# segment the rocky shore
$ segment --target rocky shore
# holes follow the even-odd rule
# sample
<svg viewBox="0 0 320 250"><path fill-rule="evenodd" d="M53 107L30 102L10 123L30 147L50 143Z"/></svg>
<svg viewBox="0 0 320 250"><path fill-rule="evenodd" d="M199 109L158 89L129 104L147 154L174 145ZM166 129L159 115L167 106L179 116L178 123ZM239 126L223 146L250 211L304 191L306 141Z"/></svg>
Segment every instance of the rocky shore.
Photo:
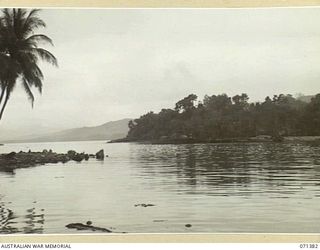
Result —
<svg viewBox="0 0 320 250"><path fill-rule="evenodd" d="M51 163L65 163L72 160L73 161L80 162L84 160L86 161L90 158L95 158L99 160L104 160L104 152L105 151L101 150L95 154L79 153L73 150L69 150L66 154L60 153L56 153L51 150L44 150L41 152L33 152L29 150L28 152L21 151L17 153L13 152L6 154L0 154L0 171L12 171L18 168L24 168Z"/></svg>

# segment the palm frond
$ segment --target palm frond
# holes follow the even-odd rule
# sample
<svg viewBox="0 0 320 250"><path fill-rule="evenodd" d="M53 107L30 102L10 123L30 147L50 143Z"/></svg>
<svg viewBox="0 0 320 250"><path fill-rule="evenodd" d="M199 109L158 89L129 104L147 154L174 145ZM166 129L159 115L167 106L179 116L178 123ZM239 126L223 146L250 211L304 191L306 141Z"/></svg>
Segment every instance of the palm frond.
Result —
<svg viewBox="0 0 320 250"><path fill-rule="evenodd" d="M56 66L58 65L57 60L54 55L45 49L39 47L40 44L53 44L52 40L47 36L42 34L34 34L36 29L47 26L41 18L38 17L39 9L28 10L26 9L3 9L0 15L0 88L5 88L9 97L17 82L21 83L33 106L34 98L32 91L32 86L38 89L41 94L42 90L44 76L38 65L39 60L42 60Z"/></svg>
<svg viewBox="0 0 320 250"><path fill-rule="evenodd" d="M17 81L15 80L19 77L17 75L17 77L13 79L8 79L10 80L6 81L6 89L8 93L7 93L8 95L8 99L11 95L12 90L13 91L16 86Z"/></svg>
<svg viewBox="0 0 320 250"><path fill-rule="evenodd" d="M13 19L14 32L16 36L18 39L22 39L23 37L23 30L25 19L25 17L27 13L26 9L23 9L19 8L17 9L13 9L13 15L14 21Z"/></svg>
<svg viewBox="0 0 320 250"><path fill-rule="evenodd" d="M27 94L28 98L31 102L32 107L33 109L34 101L34 96L29 85L27 80L23 78L22 80L22 84L24 89Z"/></svg>
<svg viewBox="0 0 320 250"><path fill-rule="evenodd" d="M44 78L43 74L41 70L38 66L37 64L29 64L26 66L23 65L22 69L23 73L28 75L32 75L33 78L37 78L41 80L45 79Z"/></svg>
<svg viewBox="0 0 320 250"><path fill-rule="evenodd" d="M42 86L43 86L42 82L42 78L36 76L35 72L33 71L24 71L22 77L27 80L30 86L35 86L38 90L41 95L42 92Z"/></svg>
<svg viewBox="0 0 320 250"><path fill-rule="evenodd" d="M48 43L52 45L53 47L53 43L52 41L48 36L41 34L36 34L34 35L33 35L26 39L24 42L28 47L28 45L31 46L35 48L37 48L39 43Z"/></svg>
<svg viewBox="0 0 320 250"><path fill-rule="evenodd" d="M21 77L25 78L28 82L30 86L34 86L39 89L40 94L42 91L42 81L44 78L43 74L40 68L38 67L37 62L33 57L36 57L32 54L22 54L24 55L20 55L19 60L21 68Z"/></svg>
<svg viewBox="0 0 320 250"><path fill-rule="evenodd" d="M46 50L42 48L35 48L31 50L34 54L38 55L41 59L55 66L58 66L58 64L57 60L53 54Z"/></svg>
<svg viewBox="0 0 320 250"><path fill-rule="evenodd" d="M20 67L18 63L14 60L7 56L2 54L0 54L0 79L4 82L10 82L18 76L20 71Z"/></svg>
<svg viewBox="0 0 320 250"><path fill-rule="evenodd" d="M13 29L13 16L10 12L10 9L6 8L2 10L3 17L2 20L5 27L9 29Z"/></svg>
<svg viewBox="0 0 320 250"><path fill-rule="evenodd" d="M27 20L32 17L37 16L37 14L42 10L40 9L32 9L32 11L31 9L27 18Z"/></svg>
<svg viewBox="0 0 320 250"><path fill-rule="evenodd" d="M24 23L23 27L22 32L25 38L36 29L43 27L46 27L46 25L44 21L37 16L37 15L40 10L38 9L34 9L30 11L29 14L25 20Z"/></svg>

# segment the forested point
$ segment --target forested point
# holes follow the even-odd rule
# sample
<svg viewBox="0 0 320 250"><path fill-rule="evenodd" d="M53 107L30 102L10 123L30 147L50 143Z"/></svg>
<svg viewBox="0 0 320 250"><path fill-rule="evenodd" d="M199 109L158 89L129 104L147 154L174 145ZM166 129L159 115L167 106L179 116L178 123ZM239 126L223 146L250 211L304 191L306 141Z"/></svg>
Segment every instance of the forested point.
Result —
<svg viewBox="0 0 320 250"><path fill-rule="evenodd" d="M274 140L280 140L285 136L320 136L320 94L315 95L307 102L298 97L296 98L289 94L274 95L272 98L266 97L264 102L254 102L250 103L248 95L243 93L243 94L230 97L225 94L208 96L207 94L202 101L198 101L196 94L191 94L176 103L174 109L163 109L158 113L150 112L140 117L129 122L129 131L125 141L157 141L184 140L204 142L232 138L247 138L268 136Z"/></svg>

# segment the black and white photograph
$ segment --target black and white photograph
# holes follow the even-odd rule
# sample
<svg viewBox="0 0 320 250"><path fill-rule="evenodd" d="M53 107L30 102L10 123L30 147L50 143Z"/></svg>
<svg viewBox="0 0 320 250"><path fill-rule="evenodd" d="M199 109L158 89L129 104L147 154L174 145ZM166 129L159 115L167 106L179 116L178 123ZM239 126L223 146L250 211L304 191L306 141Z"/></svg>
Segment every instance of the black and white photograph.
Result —
<svg viewBox="0 0 320 250"><path fill-rule="evenodd" d="M178 234L211 233L320 234L320 7L244 8L22 8L0 8L0 235L46 234L50 235L79 234Z"/></svg>

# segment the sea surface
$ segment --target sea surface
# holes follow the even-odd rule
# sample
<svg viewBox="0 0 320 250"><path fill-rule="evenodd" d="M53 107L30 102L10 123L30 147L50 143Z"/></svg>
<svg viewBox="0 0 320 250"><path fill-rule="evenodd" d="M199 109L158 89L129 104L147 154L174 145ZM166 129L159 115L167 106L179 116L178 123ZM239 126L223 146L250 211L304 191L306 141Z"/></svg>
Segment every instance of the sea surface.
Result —
<svg viewBox="0 0 320 250"><path fill-rule="evenodd" d="M125 232L132 233L293 233L320 233L320 147L301 143L259 143L164 145L151 145L131 143L121 143L109 144L104 141L85 142L32 143L24 144L7 144L0 147L0 153L8 153L12 151L41 151L45 149L51 149L56 152L64 153L72 149L78 152L95 153L102 148L108 156L103 162L93 159L79 163L71 161L64 164L52 164L16 170L12 173L0 172L0 234L18 233L72 234L77 233L96 233L89 231L79 231L64 227L70 223L85 223L90 220L94 226L107 228L117 233ZM135 206L139 204L152 204L153 206Z"/></svg>

